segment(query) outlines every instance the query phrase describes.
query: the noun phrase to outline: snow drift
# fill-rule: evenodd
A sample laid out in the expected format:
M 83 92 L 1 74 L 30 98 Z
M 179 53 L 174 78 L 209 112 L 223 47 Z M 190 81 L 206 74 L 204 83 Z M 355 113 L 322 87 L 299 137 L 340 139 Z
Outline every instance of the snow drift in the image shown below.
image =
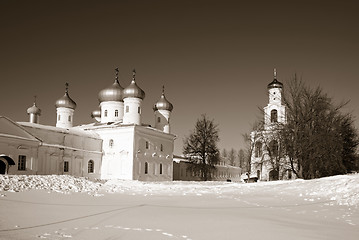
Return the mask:
M 97 181 L 94 182 L 87 179 L 65 175 L 32 175 L 28 176 L 22 175 L 0 175 L 0 191 L 2 197 L 6 196 L 6 192 L 14 192 L 25 191 L 35 189 L 52 191 L 67 194 L 78 192 L 79 193 L 86 193 L 95 196 L 101 196 L 105 193 L 119 193 L 133 195 L 169 195 L 167 196 L 190 195 L 201 196 L 212 195 L 222 198 L 238 198 L 242 195 L 248 193 L 255 193 L 270 192 L 276 196 L 287 195 L 291 195 L 296 198 L 299 198 L 305 201 L 312 201 L 320 199 L 327 200 L 340 205 L 359 206 L 359 174 L 354 174 L 350 175 L 342 175 L 312 180 L 279 181 L 251 183 L 205 182 L 146 182 L 119 180 Z

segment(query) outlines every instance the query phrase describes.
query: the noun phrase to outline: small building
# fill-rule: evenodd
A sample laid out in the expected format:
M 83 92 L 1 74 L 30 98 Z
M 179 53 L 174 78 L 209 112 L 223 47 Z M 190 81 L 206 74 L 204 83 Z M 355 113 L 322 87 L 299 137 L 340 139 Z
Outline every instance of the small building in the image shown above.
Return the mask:
M 192 164 L 186 157 L 180 156 L 174 156 L 173 161 L 173 180 L 184 181 L 203 181 L 198 173 L 191 171 L 190 166 Z M 240 182 L 241 180 L 242 169 L 238 167 L 232 166 L 225 164 L 216 165 L 214 170 L 210 174 L 210 181 L 223 181 Z

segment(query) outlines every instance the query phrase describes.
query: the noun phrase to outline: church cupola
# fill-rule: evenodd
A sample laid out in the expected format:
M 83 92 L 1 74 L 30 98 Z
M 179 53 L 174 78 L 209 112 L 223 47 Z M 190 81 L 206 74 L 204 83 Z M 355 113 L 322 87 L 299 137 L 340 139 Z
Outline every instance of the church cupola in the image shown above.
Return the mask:
M 159 100 L 155 103 L 153 108 L 155 115 L 155 128 L 167 133 L 170 133 L 170 119 L 171 113 L 173 109 L 173 105 L 166 99 L 164 91 L 164 85 L 162 88 L 162 94 Z
M 101 110 L 99 109 L 95 109 L 97 110 L 92 111 L 91 116 L 91 118 L 95 119 L 98 123 L 99 122 L 101 121 Z
M 137 71 L 133 70 L 133 75 L 132 80 L 129 86 L 124 89 L 123 94 L 124 108 L 124 112 L 123 123 L 126 124 L 135 124 L 140 125 L 141 123 L 141 113 L 142 109 L 141 108 L 142 102 L 145 97 L 145 93 L 136 83 L 136 72 Z
M 270 83 L 268 84 L 267 89 L 268 87 L 269 97 L 269 101 L 270 103 L 274 103 L 281 104 L 282 98 L 282 92 L 283 84 L 277 80 L 277 72 L 275 68 L 274 71 L 274 80 Z
M 278 88 L 283 88 L 283 84 L 277 80 L 277 76 L 276 69 L 274 69 L 274 80 L 270 83 L 269 83 L 267 87 L 269 88 L 267 89 Z
M 119 80 L 119 70 L 117 67 L 115 70 L 115 82 L 110 86 L 100 91 L 98 95 L 98 99 L 100 103 L 101 112 L 100 116 L 101 116 L 100 122 L 103 123 L 122 121 L 123 119 L 123 111 L 124 107 L 123 100 L 123 87 L 120 85 Z
M 282 96 L 283 84 L 277 80 L 277 72 L 275 68 L 274 71 L 274 80 L 270 83 L 267 86 L 268 91 L 269 101 L 268 105 L 264 108 L 265 118 L 265 126 L 269 127 L 270 126 L 277 123 L 285 123 L 285 107 L 282 103 Z
M 71 99 L 68 93 L 68 88 L 69 84 L 67 82 L 65 85 L 66 87 L 64 96 L 57 100 L 55 104 L 55 106 L 57 110 L 57 120 L 56 127 L 67 128 L 71 128 L 73 125 L 73 119 L 74 111 L 76 107 L 76 103 Z
M 34 96 L 34 101 L 33 106 L 29 107 L 27 110 L 27 112 L 30 117 L 30 123 L 37 123 L 37 124 L 39 123 L 39 119 L 41 114 L 41 110 L 36 106 L 36 96 Z

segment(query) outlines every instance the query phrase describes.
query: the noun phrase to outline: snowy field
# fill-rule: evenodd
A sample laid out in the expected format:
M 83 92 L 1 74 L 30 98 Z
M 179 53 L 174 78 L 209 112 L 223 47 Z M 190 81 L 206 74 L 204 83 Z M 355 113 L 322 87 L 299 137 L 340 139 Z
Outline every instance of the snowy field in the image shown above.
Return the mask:
M 153 183 L 113 180 L 105 182 L 92 182 L 85 179 L 68 176 L 24 176 L 0 175 L 0 239 L 147 239 L 181 239 L 185 240 L 212 239 L 359 239 L 359 174 L 304 181 L 305 180 L 250 183 L 204 182 L 167 182 Z

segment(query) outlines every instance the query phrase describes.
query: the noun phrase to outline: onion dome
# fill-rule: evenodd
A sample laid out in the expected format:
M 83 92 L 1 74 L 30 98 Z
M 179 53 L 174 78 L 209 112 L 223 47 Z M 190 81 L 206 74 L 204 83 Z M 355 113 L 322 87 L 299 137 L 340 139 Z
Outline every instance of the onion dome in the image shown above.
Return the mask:
M 139 98 L 143 100 L 145 97 L 145 92 L 139 87 L 138 86 L 135 81 L 135 77 L 136 73 L 134 69 L 133 71 L 133 78 L 129 86 L 124 89 L 123 94 L 124 98 Z
M 173 106 L 166 98 L 164 92 L 164 85 L 162 89 L 162 94 L 160 98 L 157 102 L 156 104 L 155 102 L 153 109 L 154 111 L 161 110 L 166 110 L 171 111 L 173 110 Z
M 92 111 L 91 116 L 93 118 L 100 118 L 101 116 L 101 112 L 98 108 L 97 110 Z
M 68 88 L 69 84 L 67 83 L 65 84 L 66 88 L 64 96 L 57 100 L 55 104 L 56 108 L 64 107 L 65 108 L 69 108 L 74 110 L 76 108 L 76 104 L 70 97 L 68 93 Z
M 110 86 L 109 87 L 104 89 L 99 92 L 98 97 L 99 102 L 112 101 L 123 101 L 123 88 L 120 84 L 118 78 L 118 72 L 119 72 L 118 68 L 115 69 L 116 73 L 115 82 Z
M 27 113 L 30 114 L 32 114 L 41 115 L 41 111 L 36 105 L 36 96 L 34 96 L 35 100 L 34 101 L 33 106 L 32 106 L 27 109 Z
M 277 80 L 277 76 L 276 69 L 274 69 L 274 80 L 270 83 L 268 85 L 268 89 L 277 88 L 283 88 L 283 84 Z

